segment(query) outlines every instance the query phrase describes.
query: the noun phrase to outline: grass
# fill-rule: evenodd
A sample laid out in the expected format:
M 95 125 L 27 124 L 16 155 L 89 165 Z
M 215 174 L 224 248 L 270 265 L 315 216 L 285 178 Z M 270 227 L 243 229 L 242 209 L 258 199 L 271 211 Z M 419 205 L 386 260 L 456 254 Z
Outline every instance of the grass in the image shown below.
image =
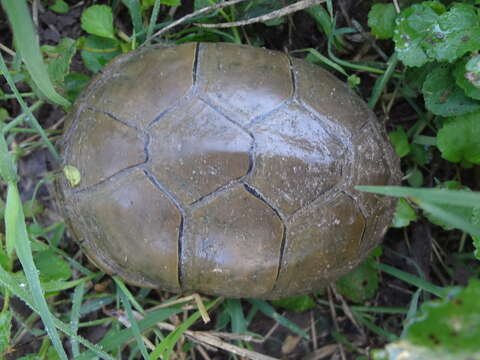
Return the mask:
M 0 55 L 0 70 L 11 93 L 1 94 L 0 110 L 13 111 L 13 117 L 0 115 L 0 173 L 5 191 L 3 212 L 5 223 L 3 242 L 0 252 L 0 281 L 3 303 L 0 315 L 0 356 L 13 356 L 23 337 L 29 337 L 40 344 L 37 356 L 46 360 L 54 352 L 59 359 L 91 359 L 97 356 L 104 359 L 162 359 L 201 356 L 212 348 L 201 341 L 206 335 L 220 349 L 234 353 L 261 359 L 261 354 L 254 350 L 255 344 L 274 342 L 278 327 L 312 350 L 332 342 L 338 344 L 343 357 L 365 356 L 366 351 L 356 341 L 363 341 L 363 346 L 379 346 L 408 337 L 408 327 L 385 327 L 385 319 L 405 320 L 407 324 L 415 321 L 422 303 L 428 303 L 430 298 L 451 299 L 451 287 L 460 285 L 454 276 L 456 264 L 446 263 L 453 248 L 460 253 L 454 260 L 477 268 L 474 247 L 466 240 L 480 238 L 480 215 L 475 215 L 480 203 L 480 195 L 476 191 L 409 187 L 361 187 L 360 190 L 407 199 L 411 218 L 405 228 L 392 230 L 385 249 L 402 242 L 408 248 L 414 240 L 414 221 L 422 221 L 439 246 L 427 266 L 441 269 L 421 277 L 412 274 L 408 267 L 396 267 L 388 255 L 377 255 L 369 260 L 381 280 L 373 280 L 367 275 L 361 279 L 380 282 L 375 295 L 359 305 L 348 299 L 350 294 L 339 291 L 329 298 L 320 292 L 292 301 L 287 307 L 256 299 L 179 299 L 172 295 L 127 286 L 116 276 L 111 282 L 101 273 L 93 271 L 74 245 L 61 240 L 65 230 L 62 223 L 46 223 L 43 212 L 32 217 L 25 217 L 21 191 L 30 174 L 20 176 L 16 168 L 28 160 L 17 150 L 17 140 L 35 134 L 41 141 L 32 140 L 23 145 L 33 154 L 47 148 L 57 167 L 60 159 L 51 132 L 44 128 L 44 122 L 36 114 L 51 103 L 66 109 L 70 103 L 63 95 L 66 89 L 53 82 L 37 39 L 26 1 L 1 0 L 16 40 L 16 57 Z M 368 105 L 384 118 L 390 120 L 389 129 L 404 125 L 407 144 L 410 150 L 417 146 L 434 160 L 422 164 L 411 154 L 401 158 L 403 167 L 420 171 L 424 177 L 432 175 L 432 184 L 454 179 L 462 185 L 472 183 L 472 164 L 460 164 L 442 159 L 436 145 L 436 132 L 443 119 L 433 115 L 416 97 L 407 96 L 413 86 L 394 51 L 386 61 L 377 50 L 386 44 L 379 42 L 365 54 L 355 55 L 356 47 L 348 40 L 359 33 L 356 28 L 336 26 L 340 11 L 329 0 L 323 8 L 312 8 L 302 16 L 311 18 L 316 36 L 324 40 L 324 46 L 315 43 L 291 53 L 309 53 L 309 59 L 330 69 L 345 80 L 355 76 L 363 80 L 356 88 L 369 91 Z M 153 1 L 124 0 L 117 3 L 115 24 L 127 21 L 130 35 L 118 29 L 116 43 L 119 49 L 131 49 L 139 46 L 156 31 L 174 20 L 175 10 L 159 0 Z M 291 17 L 276 25 L 218 30 L 189 25 L 174 30 L 165 37 L 173 42 L 196 41 L 226 41 L 264 46 L 270 39 L 267 34 L 270 30 L 290 29 L 286 36 L 291 36 Z M 197 18 L 195 23 L 233 21 L 244 17 L 241 5 Z M 395 279 L 395 287 L 409 298 L 400 306 L 381 303 L 391 289 L 391 279 Z M 94 328 L 107 329 L 96 345 L 81 335 Z M 397 107 L 407 106 L 414 119 L 406 123 L 394 113 Z M 17 297 L 33 311 L 24 318 L 12 304 Z M 295 311 L 312 313 L 309 321 L 299 324 L 293 320 Z M 47 174 L 39 183 L 34 194 L 45 184 L 50 184 L 55 175 Z M 332 320 L 339 329 L 322 336 Z M 251 3 L 248 11 L 264 11 L 260 5 Z M 201 322 L 207 311 L 214 320 L 208 324 Z M 413 253 L 406 252 L 407 262 L 416 264 Z M 288 340 L 279 337 L 277 350 Z M 82 39 L 74 45 L 82 52 Z M 250 330 L 259 326 L 262 336 Z M 18 104 L 18 110 L 10 104 L 14 98 Z M 40 256 L 47 256 L 48 262 L 40 262 Z M 214 0 L 207 0 L 204 5 L 216 4 Z M 354 323 L 361 331 L 351 331 Z M 442 167 L 453 171 L 437 172 Z M 96 60 L 103 54 L 98 50 Z M 265 326 L 271 324 L 271 333 Z

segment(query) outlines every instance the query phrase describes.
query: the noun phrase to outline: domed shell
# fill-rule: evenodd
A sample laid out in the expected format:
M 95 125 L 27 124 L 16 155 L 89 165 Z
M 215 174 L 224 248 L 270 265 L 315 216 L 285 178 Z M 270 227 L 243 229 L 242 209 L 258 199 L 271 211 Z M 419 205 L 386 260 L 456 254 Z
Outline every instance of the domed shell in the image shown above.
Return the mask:
M 114 60 L 86 89 L 67 118 L 67 126 L 62 143 L 64 164 L 77 167 L 81 175 L 80 185 L 72 188 L 64 177 L 57 182 L 62 205 L 71 231 L 91 259 L 108 273 L 119 275 L 130 283 L 177 292 L 195 292 L 232 297 L 276 298 L 309 292 L 324 286 L 356 266 L 381 240 L 392 218 L 395 202 L 391 199 L 356 191 L 355 185 L 397 185 L 400 179 L 399 162 L 373 114 L 362 100 L 340 81 L 323 69 L 282 53 L 248 46 L 220 43 L 190 43 L 178 46 L 143 48 Z

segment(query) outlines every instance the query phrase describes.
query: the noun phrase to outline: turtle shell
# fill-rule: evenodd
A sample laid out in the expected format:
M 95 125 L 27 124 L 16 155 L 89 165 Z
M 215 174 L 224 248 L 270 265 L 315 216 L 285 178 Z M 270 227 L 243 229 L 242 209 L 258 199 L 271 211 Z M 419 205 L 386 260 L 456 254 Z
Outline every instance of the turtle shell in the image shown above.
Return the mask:
M 343 83 L 321 68 L 282 53 L 248 46 L 220 43 L 189 43 L 174 47 L 147 47 L 117 58 L 96 77 L 78 100 L 69 115 L 62 143 L 64 164 L 78 168 L 82 177 L 79 186 L 73 187 L 62 177 L 57 184 L 62 206 L 72 233 L 92 260 L 106 272 L 118 275 L 130 283 L 176 292 L 195 292 L 232 297 L 276 298 L 314 291 L 352 269 L 380 242 L 390 223 L 395 205 L 393 200 L 354 190 L 356 185 L 394 185 L 400 180 L 399 162 L 374 115 L 360 98 Z

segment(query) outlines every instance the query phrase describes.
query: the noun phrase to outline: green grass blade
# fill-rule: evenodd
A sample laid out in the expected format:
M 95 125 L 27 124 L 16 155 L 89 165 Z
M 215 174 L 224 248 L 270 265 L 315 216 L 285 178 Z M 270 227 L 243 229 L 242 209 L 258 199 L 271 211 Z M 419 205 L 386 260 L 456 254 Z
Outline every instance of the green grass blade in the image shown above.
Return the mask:
M 147 312 L 145 318 L 138 322 L 139 331 L 143 332 L 147 329 L 152 328 L 156 323 L 164 321 L 172 315 L 183 311 L 181 306 L 171 306 L 173 307 L 159 309 L 151 312 Z M 104 351 L 111 351 L 129 341 L 134 337 L 132 328 L 120 330 L 109 333 L 98 345 L 101 346 Z M 95 354 L 92 350 L 83 353 L 74 360 L 91 360 Z
M 352 312 L 357 320 L 371 331 L 382 337 L 386 339 L 390 342 L 394 341 L 398 338 L 397 337 L 396 335 L 386 331 L 382 328 L 376 325 L 362 314 L 352 309 Z
M 40 314 L 40 309 L 35 302 L 30 292 L 25 287 L 21 287 L 16 278 L 15 278 L 1 267 L 0 268 L 0 284 L 6 288 L 12 293 L 19 298 L 34 311 L 38 314 Z M 89 360 L 93 358 L 95 353 L 96 354 L 107 360 L 116 360 L 101 349 L 87 340 L 79 336 L 72 332 L 70 326 L 53 317 L 54 322 L 56 327 L 70 337 L 74 338 L 87 348 L 91 349 L 91 356 L 87 359 Z
M 376 82 L 372 91 L 372 94 L 369 100 L 368 105 L 372 110 L 377 103 L 381 95 L 387 84 L 391 78 L 395 70 L 398 63 L 398 57 L 396 51 L 390 58 L 387 63 L 387 68 L 384 74 L 378 78 Z
M 423 290 L 439 297 L 444 297 L 448 293 L 447 289 L 437 286 L 425 280 L 408 273 L 385 264 L 380 263 L 376 263 L 375 266 L 380 270 L 386 273 L 419 288 Z
M 123 288 L 120 287 L 117 281 L 117 286 L 123 306 L 127 312 L 127 316 L 131 326 L 132 331 L 134 335 L 135 339 L 144 359 L 147 360 L 149 359 L 149 355 L 144 342 L 138 326 L 137 321 L 134 316 L 128 297 Z
M 275 320 L 282 325 L 289 329 L 293 332 L 305 338 L 305 339 L 309 340 L 309 335 L 295 324 L 275 311 L 273 307 L 264 300 L 253 299 L 249 299 L 249 302 L 256 306 L 261 312 Z
M 422 201 L 418 203 L 421 208 L 437 218 L 441 220 L 447 224 L 455 228 L 460 229 L 474 236 L 480 236 L 480 226 L 473 224 L 461 217 L 450 211 L 446 211 L 440 207 L 430 203 Z M 479 207 L 480 203 L 476 205 Z
M 62 360 L 67 360 L 67 356 L 64 350 L 58 333 L 53 320 L 53 316 L 49 309 L 42 290 L 37 270 L 33 260 L 30 243 L 27 232 L 20 196 L 18 191 L 17 184 L 9 181 L 8 185 L 7 206 L 10 212 L 6 217 L 6 222 L 5 224 L 7 237 L 12 237 L 15 244 L 15 249 L 24 271 L 35 303 L 38 307 L 39 313 L 55 349 Z
M 72 308 L 71 315 L 70 319 L 71 331 L 76 334 L 78 330 L 80 315 L 80 310 L 85 288 L 83 283 L 75 288 L 72 301 Z M 72 352 L 74 357 L 78 356 L 80 353 L 79 345 L 78 341 L 74 338 L 71 339 Z
M 155 0 L 154 6 L 151 15 L 148 28 L 147 31 L 147 37 L 146 35 L 147 43 L 148 46 L 151 42 L 151 38 L 156 25 L 160 8 L 161 1 L 159 0 Z
M 30 109 L 20 95 L 16 86 L 8 71 L 1 52 L 0 53 L 0 71 L 4 76 L 11 89 L 17 97 L 17 101 L 18 101 L 21 107 L 23 112 L 26 113 L 29 125 L 35 129 L 45 143 L 48 149 L 56 161 L 60 162 L 60 157 L 58 153 L 53 145 L 48 138 L 43 129 L 39 124 L 37 120 L 30 110 Z
M 46 97 L 53 102 L 68 107 L 70 103 L 56 92 L 48 74 L 47 69 L 43 61 L 37 38 L 28 8 L 25 0 L 2 0 L 1 3 L 7 15 L 13 31 L 16 47 L 22 58 L 30 75 L 37 86 Z
M 122 0 L 122 2 L 128 9 L 131 17 L 134 30 L 136 37 L 139 37 L 139 42 L 141 43 L 145 40 L 145 35 L 138 35 L 141 34 L 145 34 L 145 30 L 143 24 L 140 4 L 139 0 Z
M 424 188 L 421 189 L 397 186 L 356 186 L 357 190 L 399 197 L 408 197 L 415 201 L 425 201 L 438 204 L 455 205 L 465 207 L 478 207 L 480 204 L 480 192 L 475 192 L 459 190 Z
M 173 331 L 160 343 L 157 346 L 154 350 L 150 355 L 149 360 L 155 360 L 159 358 L 164 359 L 169 359 L 174 346 L 185 331 L 197 321 L 202 317 L 200 311 L 197 311 L 193 314 L 185 321 Z M 220 297 L 216 299 L 205 305 L 205 307 L 207 310 L 211 308 L 222 300 Z
M 145 311 L 142 307 L 136 300 L 135 298 L 125 285 L 123 281 L 119 278 L 119 277 L 115 276 L 113 278 L 115 282 L 117 285 L 127 297 L 128 299 L 133 305 L 136 310 L 143 314 L 145 313 Z
M 243 309 L 240 299 L 228 299 L 225 301 L 226 309 L 229 314 L 231 319 L 232 331 L 233 333 L 242 334 L 246 333 L 247 329 L 247 325 L 246 320 L 244 316 Z

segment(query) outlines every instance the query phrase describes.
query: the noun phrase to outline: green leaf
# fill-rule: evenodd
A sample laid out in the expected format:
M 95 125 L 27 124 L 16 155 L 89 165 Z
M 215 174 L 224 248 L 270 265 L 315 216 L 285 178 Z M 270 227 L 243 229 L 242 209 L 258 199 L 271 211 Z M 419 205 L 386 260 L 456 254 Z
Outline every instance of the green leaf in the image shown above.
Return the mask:
M 317 305 L 310 295 L 301 295 L 299 296 L 294 296 L 277 300 L 273 300 L 272 303 L 274 306 L 284 308 L 292 311 L 299 312 L 303 312 L 312 309 Z
M 40 273 L 40 280 L 43 282 L 58 280 L 65 279 L 63 280 L 69 279 L 72 275 L 72 271 L 68 263 L 57 255 L 55 253 L 53 250 L 49 249 L 49 250 L 42 251 L 35 254 L 33 258 L 36 265 Z
M 35 33 L 33 23 L 25 0 L 1 0 L 1 3 L 6 12 L 13 31 L 15 41 L 15 45 L 34 83 L 39 88 L 43 95 L 53 102 L 68 107 L 70 103 L 56 92 L 48 74 L 47 69 L 43 61 L 37 37 Z
M 100 71 L 108 62 L 117 56 L 121 54 L 121 53 L 118 41 L 114 39 L 109 39 L 96 36 L 88 36 L 85 40 L 82 46 L 82 50 L 81 55 L 83 61 L 86 67 L 91 71 L 95 73 Z
M 104 5 L 94 5 L 84 10 L 81 16 L 81 28 L 90 34 L 106 38 L 115 39 L 115 35 L 113 23 L 113 15 L 111 7 Z
M 480 102 L 474 100 L 466 96 L 464 92 L 460 87 L 456 85 L 452 66 L 441 64 L 434 68 L 427 76 L 422 89 L 425 100 L 425 104 L 428 110 L 437 115 L 448 117 L 449 116 L 456 116 L 465 114 L 480 110 Z
M 421 187 L 423 184 L 424 179 L 423 176 L 422 172 L 417 168 L 412 168 L 408 173 L 407 181 L 411 187 Z
M 470 355 L 472 359 L 476 359 L 480 358 L 480 351 L 478 340 L 480 337 L 480 303 L 478 300 L 480 297 L 480 281 L 476 280 L 472 280 L 467 288 L 460 289 L 456 289 L 451 292 L 449 296 L 442 300 L 427 302 L 422 305 L 420 313 L 407 324 L 406 328 L 405 337 L 408 342 L 420 347 L 427 349 L 435 353 L 447 355 L 457 355 L 457 359 L 467 359 Z
M 478 88 L 480 87 L 480 55 L 476 55 L 471 57 L 468 61 L 465 66 L 466 71 L 465 76 L 471 84 Z
M 472 238 L 475 249 L 474 254 L 477 259 L 480 260 L 480 236 L 476 236 L 472 235 Z M 478 226 L 480 229 L 480 206 L 478 207 L 473 209 L 472 214 L 472 224 Z
M 369 258 L 363 262 L 352 271 L 340 278 L 336 283 L 337 290 L 346 298 L 357 303 L 362 303 L 372 298 L 377 292 L 379 281 L 378 272 L 374 265 L 375 259 Z
M 466 4 L 454 4 L 449 11 L 445 12 L 442 4 L 432 1 L 427 1 L 420 4 L 415 4 L 401 12 L 394 33 L 394 39 L 399 57 L 407 66 L 421 66 L 427 62 L 435 60 L 439 61 L 452 62 L 461 57 L 466 53 L 474 51 L 480 48 L 480 20 L 474 6 Z
M 9 311 L 2 311 L 0 314 L 0 356 L 8 351 L 10 346 L 10 341 L 12 321 L 12 313 Z
M 13 157 L 9 151 L 8 146 L 2 133 L 0 133 L 0 177 L 6 182 L 12 182 L 16 181 L 17 177 L 17 172 L 16 165 L 14 161 Z
M 475 164 L 480 164 L 480 112 L 477 112 L 452 118 L 446 120 L 442 128 L 438 131 L 437 138 L 437 145 L 442 154 L 443 158 L 452 162 L 465 162 Z
M 70 73 L 65 76 L 64 81 L 64 85 L 65 95 L 72 103 L 78 97 L 81 92 L 90 81 L 90 77 L 87 75 L 79 73 Z
M 428 147 L 422 145 L 416 144 L 411 144 L 411 152 L 410 154 L 415 163 L 421 166 L 423 166 L 427 164 L 431 161 L 432 155 L 430 151 L 429 152 Z
M 185 321 L 173 331 L 160 343 L 157 346 L 150 354 L 149 360 L 157 360 L 161 355 L 161 359 L 169 359 L 175 345 L 184 332 L 190 327 L 197 321 L 201 318 L 201 311 L 196 311 Z M 210 309 L 218 303 L 222 298 L 217 298 L 205 305 L 206 310 Z
M 71 61 L 77 50 L 76 45 L 76 41 L 72 39 L 68 38 L 63 38 L 57 46 L 42 46 L 42 50 L 47 56 L 47 67 L 50 77 L 56 86 L 62 87 L 64 82 L 64 78 L 69 71 Z
M 355 186 L 357 190 L 399 197 L 407 197 L 416 202 L 422 201 L 425 202 L 429 202 L 437 204 L 448 204 L 474 208 L 480 204 L 480 192 L 475 192 L 460 190 L 434 189 L 430 188 L 423 188 L 419 189 L 399 186 Z
M 405 199 L 401 198 L 398 202 L 392 224 L 392 227 L 399 228 L 409 226 L 410 222 L 415 221 L 418 219 L 417 215 L 415 211 L 409 204 Z
M 379 3 L 373 5 L 368 15 L 368 24 L 372 31 L 375 36 L 380 39 L 385 39 L 392 38 L 394 34 L 395 22 L 397 15 L 394 5 L 390 3 L 386 4 Z
M 47 332 L 51 340 L 62 360 L 66 360 L 67 356 L 63 348 L 59 335 L 55 326 L 55 319 L 49 309 L 41 287 L 38 272 L 33 260 L 30 242 L 28 236 L 19 191 L 15 182 L 8 183 L 7 198 L 7 205 L 5 223 L 7 242 L 14 245 L 16 252 L 26 276 L 31 294 Z
M 478 81 L 477 78 L 480 74 L 477 74 L 472 71 L 467 71 L 467 63 L 470 61 L 466 58 L 459 61 L 455 66 L 454 71 L 454 75 L 457 85 L 462 88 L 466 95 L 471 98 L 478 100 L 480 100 L 480 88 L 475 85 Z M 480 56 L 476 56 L 479 58 L 480 60 Z
M 473 208 L 469 207 L 463 207 L 450 204 L 443 204 L 438 207 L 449 213 L 465 219 L 471 219 L 472 213 Z M 432 223 L 442 227 L 446 230 L 450 230 L 456 227 L 452 226 L 451 223 L 443 221 L 442 219 L 437 217 L 434 215 L 424 211 L 424 214 L 428 219 Z M 456 190 L 464 190 L 469 191 L 469 189 L 463 186 L 457 181 L 448 181 L 436 187 L 441 189 Z
M 134 29 L 134 32 L 138 38 L 140 34 L 144 34 L 139 37 L 139 42 L 143 42 L 145 35 L 145 31 L 142 18 L 141 7 L 139 0 L 122 0 L 122 3 L 128 8 Z
M 310 338 L 308 334 L 294 323 L 276 312 L 274 308 L 270 304 L 263 300 L 255 299 L 249 299 L 249 302 L 253 305 L 257 307 L 259 311 L 260 311 L 267 316 L 275 320 L 279 323 L 298 335 L 299 335 L 306 339 Z
M 396 152 L 399 157 L 403 157 L 410 153 L 410 145 L 408 139 L 408 137 L 405 131 L 402 127 L 398 127 L 395 131 L 390 132 L 388 135 L 390 140 L 393 144 Z
M 69 5 L 63 0 L 55 0 L 54 4 L 51 5 L 50 8 L 53 11 L 58 13 L 63 14 L 67 13 L 69 10 Z

